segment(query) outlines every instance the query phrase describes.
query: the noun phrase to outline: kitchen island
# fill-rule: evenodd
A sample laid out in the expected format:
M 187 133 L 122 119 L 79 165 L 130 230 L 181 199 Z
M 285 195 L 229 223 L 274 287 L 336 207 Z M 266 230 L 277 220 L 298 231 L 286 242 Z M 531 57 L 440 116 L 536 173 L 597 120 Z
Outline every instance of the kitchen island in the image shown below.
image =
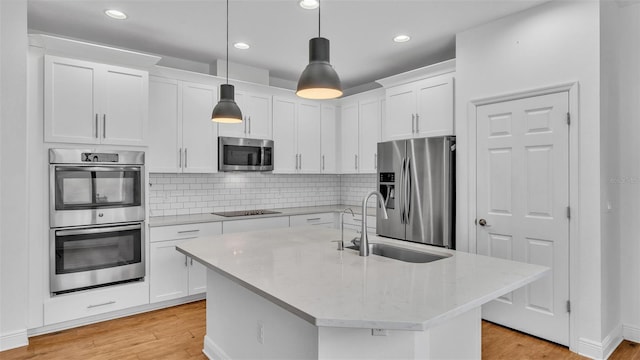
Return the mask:
M 271 358 L 308 359 L 359 358 L 365 359 L 406 358 L 480 358 L 481 330 L 481 305 L 540 278 L 550 271 L 546 267 L 515 262 L 372 236 L 370 241 L 452 256 L 429 263 L 410 263 L 374 255 L 361 258 L 355 250 L 338 251 L 335 241 L 340 239 L 340 230 L 300 227 L 230 234 L 194 240 L 178 247 L 179 251 L 207 266 L 207 326 L 203 352 L 211 359 Z M 352 239 L 356 233 L 345 233 L 345 239 Z

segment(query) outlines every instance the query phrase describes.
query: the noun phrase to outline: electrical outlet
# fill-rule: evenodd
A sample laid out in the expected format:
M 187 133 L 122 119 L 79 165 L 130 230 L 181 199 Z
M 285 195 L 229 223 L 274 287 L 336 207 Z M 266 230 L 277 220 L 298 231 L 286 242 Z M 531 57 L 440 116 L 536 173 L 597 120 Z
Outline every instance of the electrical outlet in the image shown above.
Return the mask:
M 263 344 L 264 344 L 264 326 L 262 322 L 258 320 L 257 325 L 257 339 L 258 343 Z
M 386 329 L 372 329 L 372 336 L 387 336 L 388 334 L 388 330 Z

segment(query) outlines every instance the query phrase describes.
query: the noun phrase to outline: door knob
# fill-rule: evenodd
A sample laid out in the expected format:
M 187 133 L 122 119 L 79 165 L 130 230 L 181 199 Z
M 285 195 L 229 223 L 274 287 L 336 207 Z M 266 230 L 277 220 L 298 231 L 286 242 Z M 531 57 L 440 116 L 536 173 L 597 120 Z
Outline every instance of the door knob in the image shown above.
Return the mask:
M 484 227 L 488 227 L 491 225 L 488 225 L 486 220 L 484 219 L 479 219 L 478 222 L 479 225 Z

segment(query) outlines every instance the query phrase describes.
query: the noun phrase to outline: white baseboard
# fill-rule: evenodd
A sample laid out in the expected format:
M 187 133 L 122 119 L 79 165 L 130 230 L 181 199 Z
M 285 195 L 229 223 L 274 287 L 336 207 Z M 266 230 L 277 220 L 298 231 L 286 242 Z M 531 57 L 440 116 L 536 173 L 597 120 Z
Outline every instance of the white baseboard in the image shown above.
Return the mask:
M 622 335 L 622 326 L 617 326 L 604 338 L 602 342 L 599 342 L 583 338 L 579 338 L 578 352 L 580 355 L 595 359 L 607 359 L 623 340 Z
M 22 330 L 0 335 L 0 351 L 4 351 L 28 345 L 28 339 L 27 330 L 26 329 Z
M 632 325 L 623 325 L 623 336 L 625 340 L 627 340 L 635 342 L 640 343 L 640 327 Z
M 211 359 L 220 360 L 224 360 L 231 359 L 217 344 L 206 335 L 204 337 L 204 347 L 203 352 L 207 358 Z

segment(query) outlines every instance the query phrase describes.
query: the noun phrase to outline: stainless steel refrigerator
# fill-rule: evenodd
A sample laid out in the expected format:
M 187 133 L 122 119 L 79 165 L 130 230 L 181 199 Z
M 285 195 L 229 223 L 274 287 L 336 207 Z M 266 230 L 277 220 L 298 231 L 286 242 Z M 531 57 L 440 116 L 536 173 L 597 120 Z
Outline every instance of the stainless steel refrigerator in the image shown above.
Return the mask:
M 378 174 L 377 185 L 387 207 L 388 219 L 383 219 L 378 210 L 377 223 L 377 235 L 455 249 L 454 217 L 455 213 L 455 136 L 447 136 L 405 140 L 378 143 Z

